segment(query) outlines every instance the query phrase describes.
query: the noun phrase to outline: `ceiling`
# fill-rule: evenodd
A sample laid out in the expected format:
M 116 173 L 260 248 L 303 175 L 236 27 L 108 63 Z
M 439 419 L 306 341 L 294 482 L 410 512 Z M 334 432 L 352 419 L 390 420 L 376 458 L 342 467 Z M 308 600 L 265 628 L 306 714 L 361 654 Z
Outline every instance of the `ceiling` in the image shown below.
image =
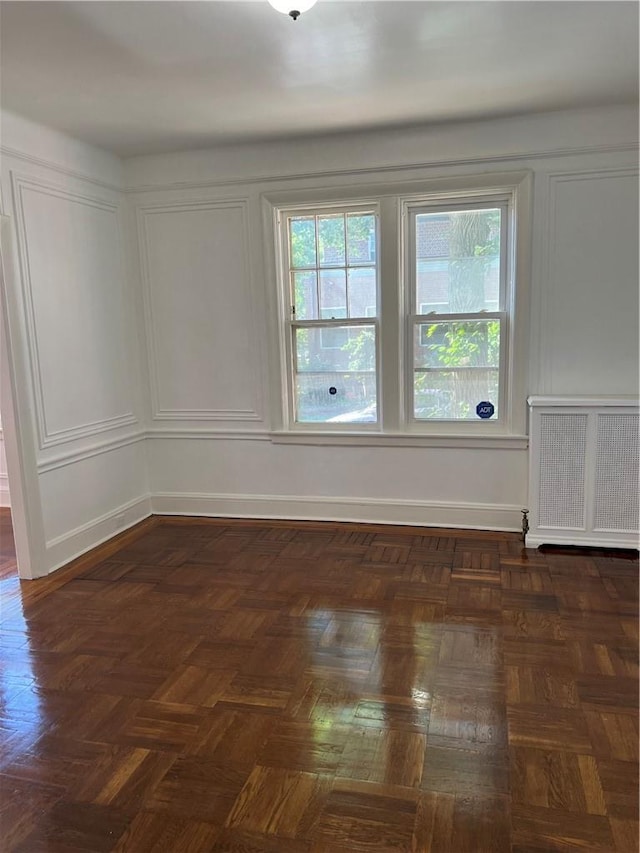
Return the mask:
M 209 0 L 196 2 L 1 2 L 2 107 L 124 156 L 249 141 L 502 116 L 613 103 L 638 102 L 638 4 L 634 2 L 561 2 L 520 2 L 404 0 L 321 0 L 296 22 L 270 8 L 266 0 Z

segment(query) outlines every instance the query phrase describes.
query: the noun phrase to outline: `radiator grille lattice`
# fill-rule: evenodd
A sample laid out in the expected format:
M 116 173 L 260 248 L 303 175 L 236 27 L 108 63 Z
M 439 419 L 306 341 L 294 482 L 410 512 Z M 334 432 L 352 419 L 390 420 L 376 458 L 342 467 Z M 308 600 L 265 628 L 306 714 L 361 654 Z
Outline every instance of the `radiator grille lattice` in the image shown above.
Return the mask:
M 585 457 L 588 415 L 558 414 L 542 414 L 540 421 L 540 481 L 538 514 L 540 527 L 569 528 L 584 528 Z
M 621 530 L 633 532 L 638 530 L 639 513 L 638 494 L 639 452 L 639 416 L 632 414 L 603 414 L 598 416 L 597 450 L 596 456 L 594 530 Z

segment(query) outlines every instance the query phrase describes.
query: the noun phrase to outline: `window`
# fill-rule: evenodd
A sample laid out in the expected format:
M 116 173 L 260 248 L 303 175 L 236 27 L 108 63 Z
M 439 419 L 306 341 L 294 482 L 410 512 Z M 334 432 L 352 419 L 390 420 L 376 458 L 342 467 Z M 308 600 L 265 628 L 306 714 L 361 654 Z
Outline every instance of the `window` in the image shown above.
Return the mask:
M 515 273 L 524 271 L 526 252 L 516 241 L 516 226 L 524 231 L 527 223 L 529 175 L 522 173 L 506 175 L 504 183 L 490 184 L 491 176 L 482 176 L 465 188 L 457 178 L 448 192 L 435 192 L 427 181 L 411 195 L 381 193 L 378 184 L 369 200 L 335 202 L 342 190 L 325 191 L 328 201 L 288 208 L 277 195 L 273 200 L 279 237 L 280 329 L 284 430 L 330 433 L 499 437 L 525 433 L 525 381 L 522 367 L 526 333 L 526 313 L 516 311 Z
M 348 341 L 348 336 L 345 329 L 341 328 L 320 328 L 320 343 L 323 349 L 341 349 Z M 339 306 L 324 308 L 320 311 L 322 319 L 337 319 L 346 317 L 346 311 L 345 307 Z
M 506 318 L 502 308 L 505 287 L 501 270 L 506 271 L 506 228 L 508 213 L 506 204 L 463 203 L 447 207 L 415 205 L 408 206 L 411 299 L 412 378 L 409 396 L 412 401 L 411 417 L 416 420 L 477 420 L 477 404 L 484 402 L 492 403 L 494 419 L 500 419 L 502 333 Z
M 378 371 L 377 345 L 378 333 L 377 310 L 377 240 L 376 213 L 374 209 L 348 208 L 286 214 L 281 221 L 290 313 L 287 344 L 291 369 L 291 415 L 295 423 L 377 423 Z

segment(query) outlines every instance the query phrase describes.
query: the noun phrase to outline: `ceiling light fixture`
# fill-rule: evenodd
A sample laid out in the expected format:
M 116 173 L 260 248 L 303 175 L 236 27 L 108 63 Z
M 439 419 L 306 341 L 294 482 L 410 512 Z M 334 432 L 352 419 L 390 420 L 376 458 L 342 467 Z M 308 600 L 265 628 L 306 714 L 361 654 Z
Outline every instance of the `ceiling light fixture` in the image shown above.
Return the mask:
M 282 13 L 290 16 L 295 21 L 304 12 L 308 11 L 318 0 L 267 0 L 273 8 Z

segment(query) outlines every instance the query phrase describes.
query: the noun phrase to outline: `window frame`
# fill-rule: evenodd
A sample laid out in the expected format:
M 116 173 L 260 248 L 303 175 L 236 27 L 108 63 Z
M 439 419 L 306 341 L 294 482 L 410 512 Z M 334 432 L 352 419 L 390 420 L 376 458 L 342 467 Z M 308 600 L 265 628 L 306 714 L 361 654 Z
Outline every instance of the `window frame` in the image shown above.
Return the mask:
M 405 368 L 403 372 L 405 401 L 403 419 L 409 431 L 417 431 L 427 427 L 426 432 L 451 425 L 459 426 L 471 424 L 476 428 L 485 423 L 484 429 L 504 429 L 507 422 L 509 388 L 508 375 L 510 340 L 509 342 L 510 314 L 508 307 L 514 280 L 512 247 L 514 230 L 513 193 L 494 193 L 489 191 L 471 194 L 467 197 L 456 194 L 449 202 L 445 194 L 427 198 L 404 200 L 402 221 L 405 262 L 402 279 L 405 284 L 404 315 L 405 327 Z M 442 213 L 491 209 L 501 209 L 500 246 L 499 297 L 497 311 L 430 313 L 418 314 L 417 276 L 416 217 L 425 213 Z M 414 331 L 420 323 L 437 323 L 491 320 L 500 320 L 500 340 L 498 374 L 498 416 L 484 421 L 472 419 L 436 418 L 425 419 L 415 417 L 415 360 Z
M 310 445 L 428 447 L 518 449 L 527 447 L 527 393 L 533 174 L 530 169 L 458 175 L 422 167 L 356 174 L 321 182 L 309 177 L 297 178 L 260 192 L 267 279 L 271 306 L 268 341 L 275 369 L 271 374 L 271 440 L 276 443 Z M 407 415 L 405 377 L 411 375 L 407 352 L 407 301 L 410 291 L 407 281 L 407 230 L 403 220 L 408 205 L 469 203 L 475 201 L 485 204 L 495 198 L 509 198 L 511 238 L 508 257 L 508 284 L 504 307 L 507 317 L 502 348 L 504 387 L 500 420 L 411 422 Z M 287 327 L 289 312 L 288 285 L 283 286 L 283 215 L 293 213 L 300 215 L 358 208 L 377 211 L 377 291 L 376 346 L 378 423 L 329 424 L 325 422 L 295 423 L 291 406 L 291 334 Z
M 277 274 L 280 308 L 280 327 L 285 329 L 283 345 L 285 383 L 283 389 L 284 424 L 288 430 L 299 432 L 325 431 L 331 433 L 360 431 L 382 433 L 380 318 L 380 223 L 379 206 L 374 200 L 364 201 L 359 200 L 324 204 L 309 204 L 276 208 Z M 328 319 L 324 318 L 297 320 L 293 309 L 295 302 L 291 284 L 292 271 L 288 221 L 297 216 L 320 216 L 338 213 L 348 214 L 357 213 L 373 214 L 375 220 L 376 236 L 376 255 L 373 264 L 357 264 L 350 267 L 346 247 L 344 265 L 332 265 L 321 268 L 317 257 L 314 269 L 318 274 L 321 269 L 344 269 L 347 283 L 346 308 L 348 313 L 348 272 L 350 268 L 366 268 L 373 265 L 375 272 L 375 278 L 377 314 L 373 317 Z M 294 342 L 297 328 L 319 329 L 320 337 L 323 329 L 347 328 L 355 326 L 375 327 L 375 366 L 376 408 L 377 418 L 375 422 L 332 423 L 328 421 L 297 421 L 295 379 L 298 374 L 296 348 Z M 322 309 L 318 306 L 319 315 Z

